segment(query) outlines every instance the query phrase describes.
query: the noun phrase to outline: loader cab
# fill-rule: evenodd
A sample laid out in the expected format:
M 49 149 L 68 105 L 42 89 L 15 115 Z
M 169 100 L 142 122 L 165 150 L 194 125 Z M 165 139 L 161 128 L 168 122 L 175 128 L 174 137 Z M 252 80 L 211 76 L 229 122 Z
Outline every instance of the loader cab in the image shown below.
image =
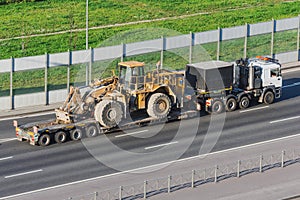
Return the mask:
M 119 65 L 119 81 L 120 85 L 124 90 L 129 91 L 138 90 L 143 88 L 144 86 L 144 79 L 145 75 L 144 68 L 144 64 L 143 62 L 133 61 L 129 61 L 125 62 L 120 62 Z

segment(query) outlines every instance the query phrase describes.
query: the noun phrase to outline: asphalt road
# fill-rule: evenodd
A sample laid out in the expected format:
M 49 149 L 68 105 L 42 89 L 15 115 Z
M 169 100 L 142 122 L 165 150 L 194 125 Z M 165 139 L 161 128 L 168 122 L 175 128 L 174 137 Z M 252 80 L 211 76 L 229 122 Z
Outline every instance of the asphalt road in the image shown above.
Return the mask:
M 70 182 L 137 168 L 173 160 L 226 149 L 299 133 L 300 125 L 300 71 L 284 74 L 284 81 L 283 98 L 271 105 L 255 105 L 244 111 L 239 110 L 221 115 L 208 115 L 186 120 L 179 121 L 116 132 L 90 139 L 85 139 L 80 142 L 71 141 L 61 145 L 55 144 L 47 147 L 31 146 L 25 142 L 22 143 L 11 139 L 15 137 L 11 119 L 0 123 L 0 197 L 11 195 Z M 53 118 L 53 114 L 39 117 L 23 118 L 18 121 L 24 123 L 46 119 Z

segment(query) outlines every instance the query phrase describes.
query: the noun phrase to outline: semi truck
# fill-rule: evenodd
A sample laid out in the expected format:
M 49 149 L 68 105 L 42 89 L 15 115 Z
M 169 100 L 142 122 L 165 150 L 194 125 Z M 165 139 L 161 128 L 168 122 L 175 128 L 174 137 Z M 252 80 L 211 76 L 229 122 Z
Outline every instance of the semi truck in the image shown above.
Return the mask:
M 204 110 L 209 113 L 218 114 L 227 111 L 231 112 L 238 108 L 245 109 L 254 101 L 269 104 L 273 103 L 276 98 L 280 98 L 282 85 L 281 66 L 277 60 L 266 57 L 257 57 L 250 59 L 241 59 L 233 63 L 221 61 L 211 61 L 189 64 L 181 71 L 173 71 L 161 69 L 158 63 L 156 70 L 145 72 L 145 63 L 136 61 L 119 62 L 118 67 L 119 75 L 104 79 L 98 79 L 88 86 L 84 87 L 70 87 L 70 91 L 65 101 L 61 107 L 55 110 L 56 118 L 52 120 L 37 122 L 21 125 L 14 121 L 17 139 L 21 141 L 26 140 L 33 145 L 46 146 L 54 142 L 63 143 L 69 139 L 74 140 L 79 140 L 83 137 L 93 137 L 101 133 L 107 133 L 117 129 L 122 129 L 152 123 L 158 123 L 176 119 L 182 119 L 197 116 L 200 110 Z
M 268 104 L 272 104 L 275 99 L 279 99 L 281 96 L 282 81 L 281 66 L 277 59 L 259 56 L 251 59 L 238 59 L 234 64 L 221 61 L 213 61 L 190 64 L 186 65 L 186 79 L 194 90 L 197 97 L 198 101 L 205 110 L 210 113 L 220 113 L 226 110 L 227 111 L 232 112 L 238 108 L 245 109 L 249 107 L 251 103 L 255 102 Z

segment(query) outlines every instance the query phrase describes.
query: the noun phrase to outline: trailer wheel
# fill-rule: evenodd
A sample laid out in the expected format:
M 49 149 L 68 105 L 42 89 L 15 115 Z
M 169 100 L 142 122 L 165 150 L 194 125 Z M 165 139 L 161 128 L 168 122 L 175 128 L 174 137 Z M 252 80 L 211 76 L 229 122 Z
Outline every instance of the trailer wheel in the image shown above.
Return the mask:
M 65 132 L 61 131 L 60 131 L 56 133 L 55 136 L 55 142 L 59 144 L 62 143 L 64 143 L 67 139 L 67 134 Z
M 274 101 L 275 97 L 273 92 L 269 91 L 267 92 L 266 92 L 264 96 L 263 101 L 265 104 L 272 104 Z
M 89 126 L 86 130 L 86 136 L 89 137 L 95 137 L 97 135 L 98 131 L 96 126 L 93 125 Z
M 72 140 L 76 141 L 81 139 L 83 134 L 83 133 L 81 129 L 77 128 L 78 129 L 75 129 L 70 132 L 70 136 L 71 140 Z
M 43 146 L 48 146 L 50 144 L 51 140 L 50 136 L 48 134 L 45 134 L 41 135 L 38 141 L 38 143 L 39 145 L 45 147 Z
M 169 97 L 165 94 L 161 93 L 154 93 L 156 94 L 152 94 L 148 102 L 148 105 L 147 112 L 149 116 L 160 119 L 165 118 L 167 117 L 170 112 L 171 108 L 171 101 Z
M 212 113 L 217 114 L 219 114 L 223 112 L 224 110 L 224 105 L 222 101 L 220 100 L 216 100 L 213 102 L 212 109 Z
M 240 101 L 239 103 L 239 107 L 242 109 L 245 109 L 249 107 L 250 105 L 250 101 L 248 97 L 247 96 L 243 96 Z
M 104 127 L 108 128 L 112 128 L 116 126 L 121 122 L 123 114 L 123 111 L 121 105 L 116 101 L 108 100 L 104 100 L 100 102 L 95 106 L 95 111 L 94 116 L 97 121 Z
M 229 98 L 226 103 L 226 111 L 231 112 L 235 110 L 236 110 L 237 106 L 237 102 L 235 98 Z

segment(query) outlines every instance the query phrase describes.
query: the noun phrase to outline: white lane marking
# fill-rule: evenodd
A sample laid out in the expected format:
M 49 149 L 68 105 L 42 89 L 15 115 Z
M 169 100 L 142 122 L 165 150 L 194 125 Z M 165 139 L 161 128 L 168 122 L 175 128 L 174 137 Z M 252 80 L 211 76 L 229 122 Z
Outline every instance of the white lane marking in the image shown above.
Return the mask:
M 5 139 L 0 139 L 0 143 L 3 143 L 15 140 L 17 140 L 17 138 L 3 138 Z
M 243 113 L 252 111 L 264 109 L 270 107 L 268 106 L 263 106 L 265 107 L 261 107 L 249 109 L 240 111 L 240 113 Z
M 53 189 L 60 188 L 68 186 L 82 183 L 96 180 L 124 174 L 131 173 L 135 171 L 151 168 L 163 165 L 171 164 L 179 162 L 181 162 L 194 159 L 217 154 L 240 150 L 240 149 L 247 148 L 255 146 L 260 145 L 271 143 L 279 141 L 293 138 L 300 137 L 300 133 L 298 134 L 292 135 L 279 138 L 260 142 L 242 146 L 219 151 L 200 155 L 195 156 L 166 162 L 147 166 L 139 168 L 129 170 L 105 175 L 87 179 L 82 180 L 63 184 L 45 188 L 40 189 L 32 191 L 26 192 L 0 198 L 0 200 L 4 200 L 8 199 L 22 196 L 45 191 Z
M 282 86 L 282 88 L 286 88 L 298 86 L 300 85 L 300 82 L 298 82 L 288 85 Z
M 122 137 L 129 136 L 141 133 L 147 132 L 149 130 L 140 130 L 142 131 L 138 131 L 130 133 L 119 135 L 114 136 L 117 138 Z
M 0 161 L 11 159 L 13 158 L 13 156 L 9 156 L 9 157 L 0 158 Z
M 44 171 L 41 169 L 38 170 L 30 171 L 22 173 L 15 174 L 13 175 L 5 176 L 4 178 L 6 179 L 15 177 L 25 175 L 36 173 Z
M 167 146 L 178 143 L 178 141 L 174 141 L 174 142 L 167 143 L 153 146 L 143 148 L 146 150 L 160 147 L 165 146 Z
M 34 114 L 24 115 L 13 117 L 11 117 L 0 119 L 0 121 L 4 121 L 18 119 L 32 117 L 36 117 L 46 115 L 52 114 L 56 113 L 52 111 L 50 112 L 46 112 L 38 113 Z
M 285 122 L 284 121 L 292 120 L 300 118 L 300 116 L 294 116 L 296 117 L 292 117 L 278 120 L 273 121 L 269 122 L 272 124 L 273 123 Z

